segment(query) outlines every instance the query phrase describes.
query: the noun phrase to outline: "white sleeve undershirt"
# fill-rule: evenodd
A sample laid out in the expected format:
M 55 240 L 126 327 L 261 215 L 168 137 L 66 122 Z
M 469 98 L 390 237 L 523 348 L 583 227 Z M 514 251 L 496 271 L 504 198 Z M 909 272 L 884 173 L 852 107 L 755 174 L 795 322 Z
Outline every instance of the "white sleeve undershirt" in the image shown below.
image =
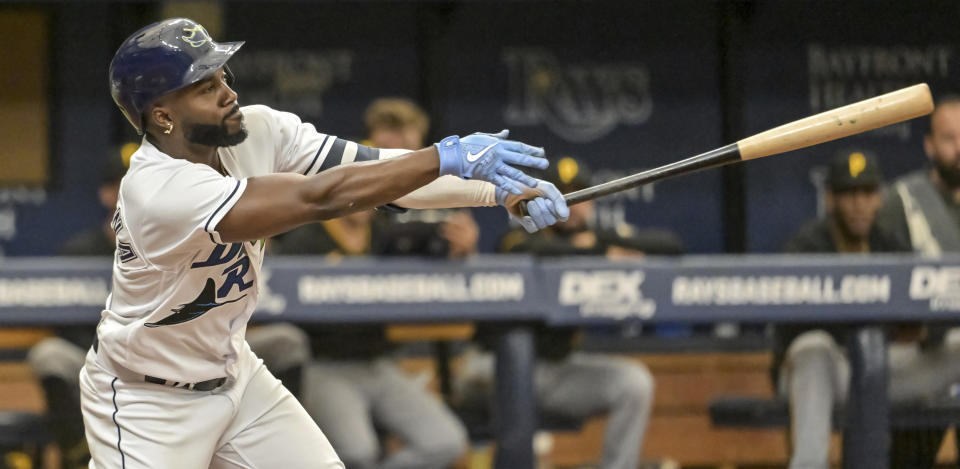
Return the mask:
M 396 200 L 394 204 L 407 208 L 420 209 L 469 207 L 478 206 L 492 206 L 496 205 L 494 185 L 484 181 L 474 180 L 466 180 L 450 175 L 440 177 L 428 184 Z M 379 159 L 387 159 L 411 152 L 409 150 L 397 149 L 380 149 Z

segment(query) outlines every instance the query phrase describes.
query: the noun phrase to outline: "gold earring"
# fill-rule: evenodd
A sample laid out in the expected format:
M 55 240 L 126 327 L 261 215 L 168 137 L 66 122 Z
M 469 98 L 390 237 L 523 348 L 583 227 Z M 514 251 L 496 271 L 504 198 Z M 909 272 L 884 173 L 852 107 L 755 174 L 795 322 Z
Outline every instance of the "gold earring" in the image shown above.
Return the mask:
M 171 133 L 173 129 L 173 124 L 171 123 L 169 123 L 168 128 L 164 130 L 164 134 L 171 134 Z

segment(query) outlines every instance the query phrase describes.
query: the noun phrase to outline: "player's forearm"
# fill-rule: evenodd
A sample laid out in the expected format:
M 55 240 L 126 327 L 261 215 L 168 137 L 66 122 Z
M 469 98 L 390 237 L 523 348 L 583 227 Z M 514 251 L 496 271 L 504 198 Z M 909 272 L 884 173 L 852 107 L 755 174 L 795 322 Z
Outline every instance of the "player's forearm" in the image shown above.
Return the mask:
M 484 181 L 472 180 L 465 180 L 452 176 L 443 176 L 430 183 L 398 199 L 394 203 L 402 207 L 418 209 L 470 207 L 483 206 L 496 206 L 495 193 L 495 186 Z
M 244 241 L 277 235 L 304 224 L 337 217 L 389 203 L 436 179 L 440 168 L 439 156 L 434 146 L 388 160 L 371 161 L 335 167 L 311 176 L 289 173 L 276 173 L 247 179 L 246 188 L 240 198 L 217 225 L 216 229 L 224 242 Z
M 309 178 L 302 194 L 303 199 L 311 208 L 311 218 L 318 220 L 336 218 L 354 212 L 375 207 L 392 202 L 437 179 L 439 171 L 439 158 L 436 148 L 432 146 L 394 158 L 335 167 Z
M 484 206 L 492 206 L 496 205 L 494 185 L 486 182 L 477 180 L 465 180 L 452 176 L 442 176 L 434 181 L 398 199 L 392 203 L 403 207 L 416 209 L 449 208 Z M 379 156 L 381 160 L 389 159 L 410 153 L 410 150 L 394 149 L 379 149 Z

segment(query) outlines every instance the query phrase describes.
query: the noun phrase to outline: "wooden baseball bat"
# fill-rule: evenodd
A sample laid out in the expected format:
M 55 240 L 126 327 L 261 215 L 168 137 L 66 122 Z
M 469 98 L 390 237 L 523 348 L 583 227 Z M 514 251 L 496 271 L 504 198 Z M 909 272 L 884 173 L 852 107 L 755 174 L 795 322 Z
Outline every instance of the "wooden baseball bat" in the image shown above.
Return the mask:
M 827 111 L 779 126 L 705 153 L 564 195 L 568 206 L 666 178 L 690 173 L 700 170 L 782 153 L 830 141 L 929 114 L 934 107 L 930 91 L 926 83 L 922 83 Z M 526 204 L 521 204 L 521 211 L 526 213 Z

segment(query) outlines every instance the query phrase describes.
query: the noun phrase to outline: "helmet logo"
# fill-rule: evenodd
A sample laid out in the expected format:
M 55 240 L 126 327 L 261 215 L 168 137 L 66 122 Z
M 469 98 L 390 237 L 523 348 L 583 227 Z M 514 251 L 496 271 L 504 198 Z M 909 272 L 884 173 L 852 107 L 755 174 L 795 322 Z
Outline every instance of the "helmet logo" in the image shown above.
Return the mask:
M 211 41 L 211 39 L 206 31 L 200 24 L 191 28 L 184 28 L 184 32 L 190 34 L 180 37 L 191 46 L 195 48 L 199 47 Z

